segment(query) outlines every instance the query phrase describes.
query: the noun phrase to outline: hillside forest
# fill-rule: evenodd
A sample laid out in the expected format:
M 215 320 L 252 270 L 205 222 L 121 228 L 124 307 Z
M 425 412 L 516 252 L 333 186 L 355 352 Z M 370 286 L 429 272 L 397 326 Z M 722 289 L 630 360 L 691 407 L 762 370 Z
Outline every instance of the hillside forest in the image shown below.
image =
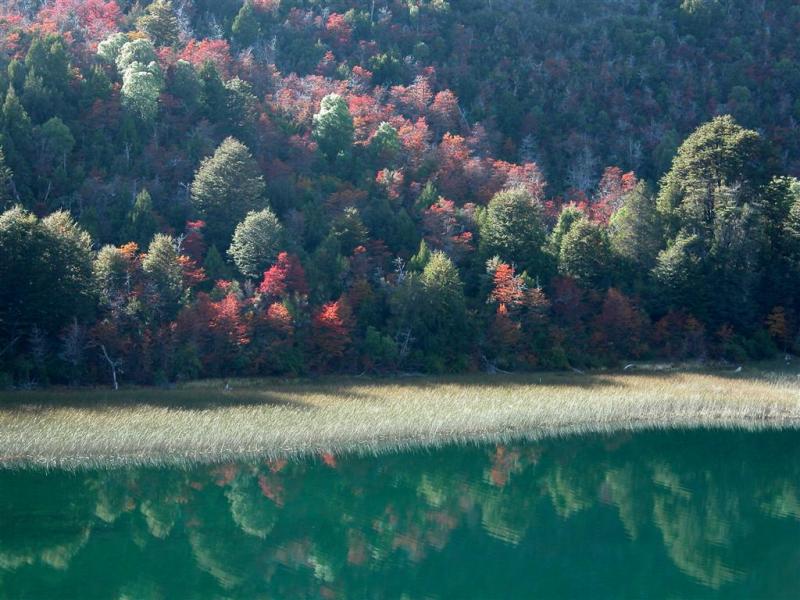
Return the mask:
M 738 362 L 800 351 L 800 5 L 797 0 L 289 0 L 5 0 L 0 15 L 0 387 L 58 384 L 162 384 L 201 377 L 532 370 L 617 366 L 631 360 L 711 359 Z

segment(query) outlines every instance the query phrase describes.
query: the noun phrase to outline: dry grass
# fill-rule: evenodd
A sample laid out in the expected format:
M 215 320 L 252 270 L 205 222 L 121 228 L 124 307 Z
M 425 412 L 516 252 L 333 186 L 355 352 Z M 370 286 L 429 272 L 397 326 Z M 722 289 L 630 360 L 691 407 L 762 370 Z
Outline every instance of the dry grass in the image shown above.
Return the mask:
M 734 428 L 800 427 L 800 380 L 795 373 L 771 374 L 749 371 L 736 374 L 680 371 L 622 374 L 561 374 L 393 379 L 331 379 L 318 382 L 232 381 L 233 391 L 224 391 L 222 382 L 195 382 L 173 390 L 131 389 L 115 393 L 96 389 L 0 393 L 0 466 L 71 468 L 223 461 L 246 458 L 272 458 L 300 453 L 333 452 L 377 452 L 416 446 L 661 427 L 730 427 Z

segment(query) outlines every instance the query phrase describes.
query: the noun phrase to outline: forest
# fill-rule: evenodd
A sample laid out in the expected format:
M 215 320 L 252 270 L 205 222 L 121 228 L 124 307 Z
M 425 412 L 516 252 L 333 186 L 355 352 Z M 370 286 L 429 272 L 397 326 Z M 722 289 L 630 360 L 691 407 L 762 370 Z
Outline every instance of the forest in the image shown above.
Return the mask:
M 795 0 L 227 0 L 5 0 L 0 15 L 0 386 L 160 384 L 210 377 L 521 371 L 613 367 L 634 360 L 721 360 L 735 363 L 800 352 L 800 4 Z

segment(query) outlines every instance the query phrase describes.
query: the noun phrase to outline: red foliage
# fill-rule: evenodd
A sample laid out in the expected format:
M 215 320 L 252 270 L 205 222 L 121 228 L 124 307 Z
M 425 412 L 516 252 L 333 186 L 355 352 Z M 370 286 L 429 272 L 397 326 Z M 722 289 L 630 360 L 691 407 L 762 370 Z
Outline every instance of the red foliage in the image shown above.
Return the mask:
M 281 252 L 278 256 L 275 264 L 266 271 L 257 291 L 270 298 L 284 298 L 291 294 L 308 294 L 308 289 L 304 270 L 298 258 L 285 252 Z
M 619 167 L 607 167 L 604 172 L 588 212 L 591 219 L 597 222 L 607 224 L 611 216 L 619 209 L 623 196 L 636 187 L 638 180 L 633 172 L 623 173 Z
M 188 42 L 178 58 L 189 62 L 199 69 L 207 61 L 211 61 L 216 67 L 222 77 L 226 78 L 230 75 L 231 65 L 231 60 L 229 43 L 223 39 L 206 39 L 199 41 L 193 39 Z
M 60 33 L 70 42 L 75 32 L 79 33 L 87 45 L 94 51 L 97 44 L 110 34 L 119 30 L 119 22 L 122 15 L 120 8 L 114 0 L 56 0 L 41 9 L 37 15 L 34 26 L 44 33 Z
M 436 94 L 429 108 L 428 113 L 430 121 L 435 130 L 441 133 L 455 130 L 459 119 L 458 101 L 455 95 L 449 90 L 444 90 Z
M 350 335 L 352 328 L 352 319 L 349 307 L 342 298 L 334 302 L 330 302 L 324 305 L 312 320 L 312 340 L 314 348 L 314 364 L 324 368 L 343 356 L 351 341 Z
M 241 346 L 246 345 L 249 341 L 248 331 L 241 314 L 241 303 L 235 294 L 231 293 L 219 301 L 211 303 L 211 316 L 209 324 L 209 328 L 214 335 L 234 346 Z
M 207 246 L 203 234 L 203 230 L 207 224 L 202 220 L 188 221 L 186 222 L 184 238 L 182 244 L 183 251 L 191 258 L 198 262 L 202 260 L 205 254 Z
M 474 249 L 472 242 L 472 233 L 466 230 L 466 226 L 471 216 L 472 205 L 468 205 L 461 209 L 457 209 L 453 201 L 440 197 L 437 202 L 423 212 L 423 226 L 426 233 L 425 240 L 434 248 L 443 250 L 452 258 L 457 261 Z
M 512 319 L 505 304 L 500 304 L 497 308 L 494 318 L 489 331 L 489 338 L 492 345 L 495 349 L 502 351 L 513 351 L 521 339 L 521 325 Z
M 705 330 L 703 325 L 694 317 L 685 313 L 677 311 L 670 311 L 655 324 L 653 334 L 653 341 L 660 352 L 673 359 L 702 356 L 705 351 Z
M 204 269 L 197 264 L 196 260 L 186 255 L 179 255 L 178 260 L 181 267 L 185 285 L 189 287 L 194 287 L 207 279 Z
M 464 138 L 459 135 L 444 133 L 438 148 L 438 157 L 439 167 L 437 173 L 437 184 L 441 192 L 446 196 L 455 198 L 462 201 L 468 192 L 468 184 L 464 169 L 470 158 L 471 152 Z
M 493 277 L 494 287 L 491 293 L 492 300 L 506 306 L 515 307 L 522 305 L 525 299 L 525 286 L 521 277 L 516 275 L 513 267 L 505 263 L 501 263 L 496 269 Z
M 333 12 L 335 13 L 330 14 L 325 24 L 325 28 L 328 39 L 339 46 L 343 46 L 347 44 L 351 41 L 352 33 L 352 29 L 342 14 Z
M 603 303 L 602 311 L 594 321 L 594 333 L 591 339 L 594 345 L 605 354 L 621 357 L 637 357 L 641 355 L 644 349 L 646 318 L 640 310 L 634 306 L 630 299 L 617 289 L 610 288 Z
M 430 137 L 431 135 L 424 117 L 419 117 L 416 122 L 404 121 L 398 128 L 398 136 L 405 151 L 405 155 L 406 163 L 413 169 L 418 169 L 423 163 L 430 146 Z
M 390 91 L 390 97 L 409 118 L 415 118 L 423 115 L 431 101 L 433 96 L 430 84 L 427 78 L 418 76 L 412 85 L 408 86 L 393 86 Z

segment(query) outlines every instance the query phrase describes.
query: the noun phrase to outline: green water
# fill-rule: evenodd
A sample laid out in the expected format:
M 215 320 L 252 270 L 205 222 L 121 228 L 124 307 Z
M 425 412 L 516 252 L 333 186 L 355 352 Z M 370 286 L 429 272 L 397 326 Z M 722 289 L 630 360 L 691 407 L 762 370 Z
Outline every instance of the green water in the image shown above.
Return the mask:
M 749 433 L 696 431 L 580 437 L 542 442 L 446 449 L 373 457 L 346 456 L 175 469 L 139 469 L 85 472 L 0 471 L 0 597 L 5 598 L 504 598 L 797 598 L 800 591 L 800 432 Z

